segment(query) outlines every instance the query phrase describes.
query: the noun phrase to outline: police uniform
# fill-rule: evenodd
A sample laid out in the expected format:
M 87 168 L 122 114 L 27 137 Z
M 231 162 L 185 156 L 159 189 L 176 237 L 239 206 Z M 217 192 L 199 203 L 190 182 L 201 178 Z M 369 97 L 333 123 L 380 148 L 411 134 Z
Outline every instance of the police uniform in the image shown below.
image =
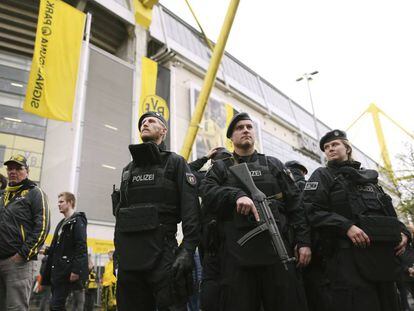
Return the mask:
M 180 252 L 188 252 L 192 255 L 199 241 L 199 203 L 197 195 L 195 178 L 184 159 L 173 152 L 166 151 L 163 142 L 159 145 L 150 142 L 137 145 L 130 145 L 130 150 L 133 160 L 123 170 L 120 191 L 120 202 L 116 209 L 115 245 L 119 263 L 117 291 L 117 304 L 118 310 L 165 310 L 174 305 L 185 304 L 187 298 L 191 293 L 191 270 L 189 275 L 173 275 L 171 268 L 176 259 L 177 245 L 176 237 L 178 223 L 182 221 L 183 240 L 180 246 Z
M 201 187 L 203 203 L 210 213 L 216 215 L 219 228 L 223 235 L 220 252 L 221 264 L 220 270 L 221 278 L 220 309 L 228 311 L 234 310 L 243 311 L 269 310 L 307 310 L 303 290 L 298 282 L 294 264 L 289 267 L 289 271 L 285 271 L 278 257 L 273 248 L 268 233 L 263 233 L 253 238 L 242 247 L 237 244 L 237 240 L 257 225 L 253 217 L 239 214 L 236 210 L 236 200 L 247 195 L 242 189 L 239 183 L 229 170 L 233 164 L 246 162 L 256 186 L 270 198 L 272 210 L 276 219 L 288 250 L 292 256 L 292 247 L 297 244 L 299 248 L 310 244 L 309 229 L 306 223 L 299 192 L 285 167 L 278 159 L 254 152 L 251 156 L 241 157 L 235 154 L 233 158 L 216 161 L 212 167 L 207 173 Z
M 402 232 L 409 236 L 407 229 L 398 220 L 390 198 L 378 184 L 378 173 L 373 170 L 361 169 L 359 161 L 329 161 L 326 167 L 316 169 L 305 186 L 304 198 L 308 216 L 312 229 L 317 232 L 320 240 L 320 254 L 326 263 L 326 270 L 320 272 L 325 274 L 329 282 L 328 299 L 321 310 L 345 311 L 398 311 L 398 305 L 394 282 L 398 277 L 400 270 L 399 260 L 395 255 L 394 247 L 399 244 Z M 369 236 L 371 243 L 368 248 L 358 248 L 353 245 L 346 234 L 353 224 L 358 226 Z M 335 130 L 322 137 L 320 147 L 322 151 L 325 143 L 338 138 L 346 139 L 345 132 Z

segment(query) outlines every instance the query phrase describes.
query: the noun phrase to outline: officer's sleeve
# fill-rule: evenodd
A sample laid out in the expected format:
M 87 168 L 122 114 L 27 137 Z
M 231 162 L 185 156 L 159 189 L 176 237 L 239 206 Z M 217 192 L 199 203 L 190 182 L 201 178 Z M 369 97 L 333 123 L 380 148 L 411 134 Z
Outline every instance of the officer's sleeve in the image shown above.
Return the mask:
M 189 163 L 188 164 L 192 172 L 193 171 L 198 172 L 204 165 L 208 160 L 209 159 L 205 156 L 200 158 L 199 158 L 194 161 L 193 161 Z
M 25 240 L 21 248 L 18 252 L 24 259 L 29 260 L 36 255 L 43 244 L 49 232 L 50 228 L 50 212 L 48 204 L 46 195 L 40 188 L 36 187 L 30 190 L 26 198 L 29 202 L 32 214 L 33 226 L 31 232 L 25 232 Z
M 318 168 L 311 176 L 305 186 L 304 193 L 304 199 L 306 212 L 310 223 L 312 227 L 320 229 L 321 228 L 332 230 L 332 231 L 341 235 L 346 235 L 348 230 L 354 223 L 353 221 L 333 211 L 329 201 L 329 191 L 331 182 L 327 178 L 321 171 L 327 168 Z
M 71 271 L 72 272 L 81 276 L 85 277 L 87 274 L 87 269 L 88 265 L 87 264 L 88 260 L 87 249 L 87 223 L 86 219 L 82 217 L 78 217 L 77 221 L 74 225 L 73 230 L 73 240 L 74 254 Z
M 243 196 L 248 196 L 245 192 L 240 189 L 235 187 L 223 186 L 222 183 L 227 179 L 227 171 L 224 162 L 217 160 L 207 173 L 200 186 L 200 193 L 203 200 L 203 206 L 212 214 L 225 217 L 228 213 L 232 213 L 236 206 L 236 200 Z
M 180 199 L 180 208 L 182 224 L 183 237 L 182 246 L 189 251 L 194 252 L 200 240 L 200 209 L 197 188 L 197 182 L 188 165 L 182 157 L 178 157 L 176 171 L 177 175 L 177 183 Z
M 293 227 L 295 236 L 295 243 L 299 248 L 303 246 L 310 246 L 311 243 L 310 238 L 310 227 L 306 220 L 303 204 L 303 199 L 300 190 L 299 190 L 289 172 L 279 160 L 269 157 L 268 160 L 271 165 L 276 168 L 276 170 L 272 169 L 271 172 L 276 172 L 277 176 L 274 176 L 280 181 L 280 185 L 285 198 L 286 214 L 289 220 L 289 224 Z

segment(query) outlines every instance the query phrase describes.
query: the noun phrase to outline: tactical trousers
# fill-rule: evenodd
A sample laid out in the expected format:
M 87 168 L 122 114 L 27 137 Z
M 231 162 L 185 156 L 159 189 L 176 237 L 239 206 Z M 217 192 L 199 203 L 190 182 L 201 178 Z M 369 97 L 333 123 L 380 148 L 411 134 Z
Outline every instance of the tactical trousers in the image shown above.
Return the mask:
M 330 283 L 330 289 L 332 302 L 329 310 L 336 311 L 399 311 L 398 300 L 395 283 L 393 282 L 372 282 L 367 280 L 362 277 L 355 264 L 351 248 L 339 248 L 327 261 L 327 272 Z
M 303 269 L 302 273 L 303 279 L 303 283 L 306 295 L 308 307 L 309 311 L 330 311 L 329 306 L 331 303 L 331 299 L 329 291 L 329 281 L 327 277 L 325 269 L 321 262 L 315 262 L 313 257 L 310 265 Z
M 203 262 L 203 273 L 201 285 L 200 301 L 201 309 L 204 311 L 219 311 L 220 309 L 219 303 L 220 299 L 220 261 L 218 255 L 205 254 Z
M 169 245 L 165 245 L 162 255 L 152 269 L 141 271 L 126 271 L 122 269 L 122 264 L 120 264 L 118 272 L 117 287 L 116 298 L 117 296 L 117 310 L 122 311 L 177 311 L 187 311 L 186 307 L 188 296 L 183 291 L 182 286 L 172 282 L 172 276 L 171 267 L 175 258 L 173 251 L 173 246 Z M 191 284 L 187 284 L 192 287 L 192 275 L 189 274 Z
M 307 307 L 305 295 L 303 288 L 298 279 L 297 273 L 293 265 L 287 271 L 279 263 L 267 266 L 253 267 L 246 268 L 237 266 L 232 260 L 226 260 L 225 269 L 221 286 L 220 311 L 283 311 L 287 310 L 292 311 L 306 311 Z

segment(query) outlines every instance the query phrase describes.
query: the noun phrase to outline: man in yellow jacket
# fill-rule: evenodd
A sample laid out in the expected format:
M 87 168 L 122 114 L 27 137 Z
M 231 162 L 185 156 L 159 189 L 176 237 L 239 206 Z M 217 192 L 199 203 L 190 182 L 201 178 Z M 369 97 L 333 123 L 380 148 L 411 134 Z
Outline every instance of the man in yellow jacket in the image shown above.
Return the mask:
M 104 273 L 102 279 L 102 284 L 103 288 L 102 293 L 102 304 L 103 310 L 108 311 L 116 310 L 116 278 L 114 274 L 114 264 L 113 257 L 114 251 L 108 251 L 109 262 L 105 266 Z

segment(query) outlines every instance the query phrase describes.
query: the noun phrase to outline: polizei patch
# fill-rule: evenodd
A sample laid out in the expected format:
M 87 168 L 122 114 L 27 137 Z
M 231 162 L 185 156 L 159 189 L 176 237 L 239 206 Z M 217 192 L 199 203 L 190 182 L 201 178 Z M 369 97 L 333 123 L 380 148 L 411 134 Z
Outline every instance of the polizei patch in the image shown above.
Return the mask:
M 254 177 L 258 177 L 262 176 L 262 171 L 258 170 L 253 170 L 255 171 L 250 171 L 251 176 Z
M 134 175 L 132 178 L 132 183 L 133 183 L 151 184 L 155 182 L 155 174 L 153 173 L 148 173 L 146 174 L 142 174 Z
M 305 190 L 316 190 L 318 187 L 318 182 L 306 182 L 304 189 Z

